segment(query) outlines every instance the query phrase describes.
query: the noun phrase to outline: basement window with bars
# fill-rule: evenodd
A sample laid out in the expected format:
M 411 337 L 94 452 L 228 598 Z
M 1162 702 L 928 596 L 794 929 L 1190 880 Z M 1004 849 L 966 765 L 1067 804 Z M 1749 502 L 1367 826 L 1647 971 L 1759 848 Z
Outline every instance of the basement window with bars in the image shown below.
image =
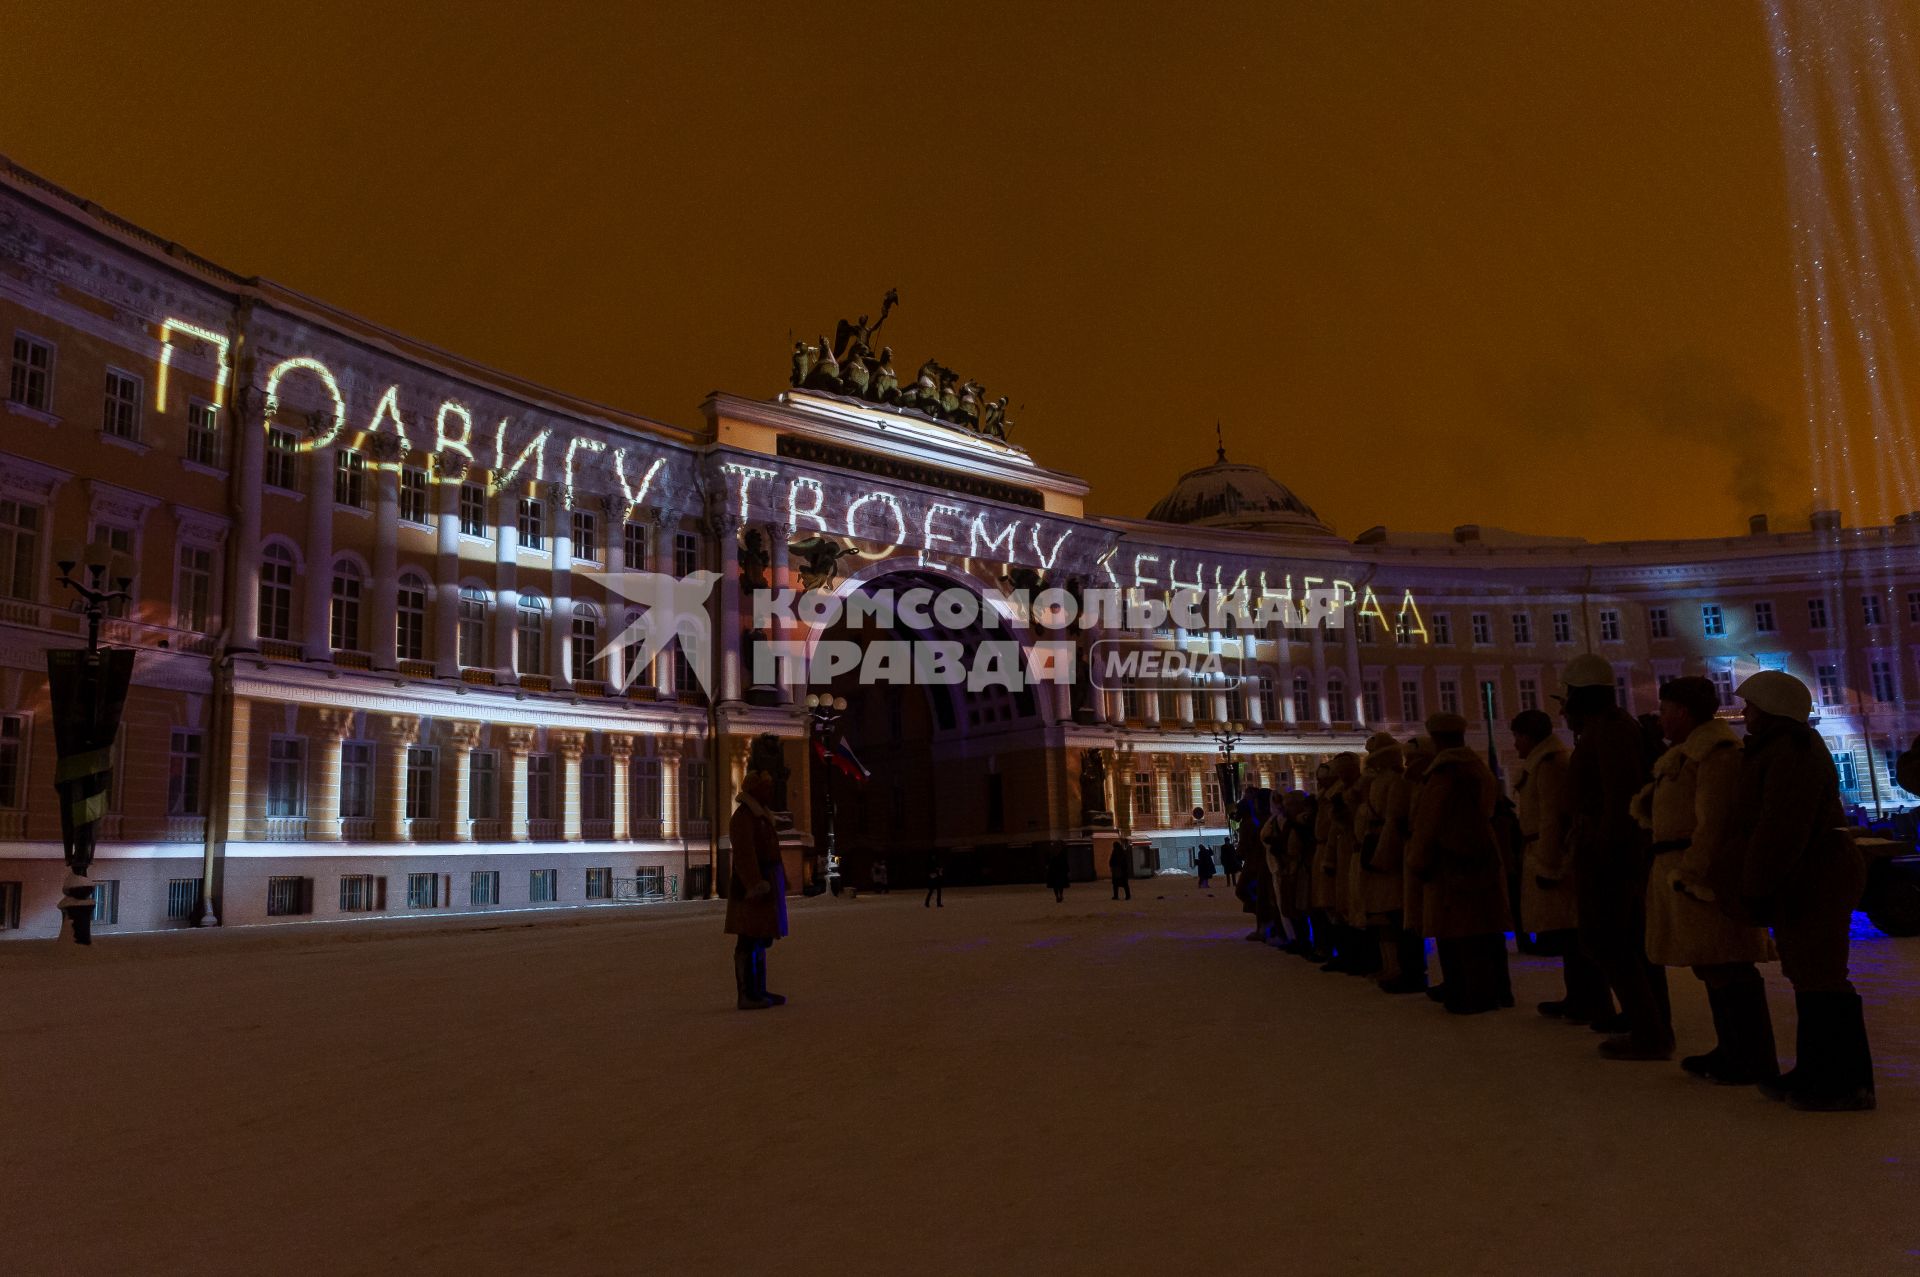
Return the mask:
M 585 871 L 585 895 L 588 900 L 610 899 L 613 893 L 612 878 L 612 871 L 610 867 L 604 868 L 590 868 Z
M 93 901 L 94 909 L 92 922 L 96 925 L 114 925 L 118 923 L 120 884 L 118 880 L 95 880 Z
M 437 908 L 439 904 L 440 875 L 436 873 L 409 873 L 408 879 L 407 907 L 415 909 Z
M 473 871 L 470 875 L 470 905 L 494 905 L 499 903 L 499 873 L 495 871 Z
M 298 876 L 272 876 L 268 880 L 267 914 L 271 916 L 294 916 L 312 914 L 312 879 Z
M 23 884 L 17 881 L 0 882 L 0 930 L 18 929 Z
M 384 910 L 386 906 L 386 878 L 372 875 L 345 875 L 339 879 L 339 912 L 363 912 Z
M 540 869 L 529 871 L 529 903 L 548 903 L 557 901 L 557 869 Z
M 200 900 L 202 878 L 187 878 L 169 879 L 166 916 L 168 920 L 190 920 L 197 911 Z

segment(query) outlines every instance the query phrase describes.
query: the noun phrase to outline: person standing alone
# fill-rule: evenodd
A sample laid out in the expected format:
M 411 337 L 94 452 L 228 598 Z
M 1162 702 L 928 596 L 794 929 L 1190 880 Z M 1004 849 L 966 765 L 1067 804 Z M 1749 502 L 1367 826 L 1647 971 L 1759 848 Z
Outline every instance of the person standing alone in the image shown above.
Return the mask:
M 1124 890 L 1126 900 L 1131 900 L 1130 880 L 1131 876 L 1130 850 L 1124 840 L 1116 840 L 1110 852 L 1108 864 L 1113 890 L 1113 900 L 1121 899 Z
M 943 906 L 944 865 L 941 853 L 936 849 L 929 852 L 927 864 L 927 893 L 922 907 Z
M 736 936 L 734 959 L 738 1010 L 757 1010 L 785 1004 L 786 998 L 766 989 L 766 953 L 775 940 L 788 933 L 785 894 L 785 876 L 772 814 L 765 805 L 773 793 L 773 780 L 768 772 L 756 771 L 746 775 L 729 828 L 732 867 L 727 896 L 725 933 Z

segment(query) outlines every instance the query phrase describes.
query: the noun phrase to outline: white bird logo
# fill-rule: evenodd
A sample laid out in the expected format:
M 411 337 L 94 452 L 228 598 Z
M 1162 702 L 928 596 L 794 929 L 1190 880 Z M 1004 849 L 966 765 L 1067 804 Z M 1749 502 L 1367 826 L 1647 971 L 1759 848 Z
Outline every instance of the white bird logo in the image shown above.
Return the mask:
M 709 630 L 708 600 L 721 574 L 702 568 L 682 578 L 642 570 L 586 574 L 603 582 L 608 589 L 645 609 L 595 656 L 602 661 L 614 650 L 639 639 L 642 647 L 624 671 L 623 691 L 630 687 L 638 675 L 677 637 L 701 688 L 709 690 L 710 654 L 705 639 Z

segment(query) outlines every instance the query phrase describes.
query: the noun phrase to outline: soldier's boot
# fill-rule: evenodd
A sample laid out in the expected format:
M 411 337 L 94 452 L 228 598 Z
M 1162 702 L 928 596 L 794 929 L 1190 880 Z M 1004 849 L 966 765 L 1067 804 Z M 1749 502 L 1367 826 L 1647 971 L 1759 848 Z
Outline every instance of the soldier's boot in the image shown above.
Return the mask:
M 1815 1050 L 1811 1069 L 1804 1055 L 1795 1067 L 1800 1077 L 1785 1098 L 1793 1108 L 1807 1112 L 1868 1111 L 1877 1107 L 1870 1049 L 1866 1033 L 1862 1001 L 1856 991 L 1844 990 L 1800 995 L 1802 1024 L 1806 1023 L 1808 1012 L 1813 1012 L 1816 1022 L 1810 1044 Z
M 1739 1042 L 1740 1029 L 1732 1020 L 1730 1003 L 1734 988 L 1709 986 L 1706 990 L 1716 1038 L 1715 1046 L 1709 1052 L 1685 1057 L 1681 1060 L 1681 1068 L 1694 1076 L 1717 1080 L 1730 1058 L 1730 1048 Z

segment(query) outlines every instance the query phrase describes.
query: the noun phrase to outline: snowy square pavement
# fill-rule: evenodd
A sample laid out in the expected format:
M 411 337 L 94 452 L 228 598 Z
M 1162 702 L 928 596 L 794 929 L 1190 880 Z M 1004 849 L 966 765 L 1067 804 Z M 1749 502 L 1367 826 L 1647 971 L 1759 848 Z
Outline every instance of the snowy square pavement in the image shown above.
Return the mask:
M 947 891 L 945 909 L 922 909 L 919 894 L 793 902 L 793 937 L 774 949 L 769 976 L 791 1005 L 751 1015 L 733 1010 L 729 946 L 713 904 L 115 937 L 82 956 L 41 943 L 0 944 L 0 1271 L 11 1273 L 1263 1273 L 1920 1273 L 1920 944 L 1862 932 L 1855 957 L 1880 1071 L 1878 1114 L 1810 1116 L 1683 1076 L 1675 1065 L 1602 1062 L 1591 1032 L 1542 1020 L 1528 1008 L 1555 990 L 1546 960 L 1517 960 L 1521 1011 L 1464 1019 L 1242 941 L 1247 926 L 1226 893 L 1160 878 L 1114 904 L 1105 885 L 1077 885 L 1060 906 L 1041 888 Z M 1674 975 L 1681 1049 L 1704 1050 L 1708 1025 L 1697 981 Z M 1791 1051 L 1790 1000 L 1772 969 L 1777 1029 Z

